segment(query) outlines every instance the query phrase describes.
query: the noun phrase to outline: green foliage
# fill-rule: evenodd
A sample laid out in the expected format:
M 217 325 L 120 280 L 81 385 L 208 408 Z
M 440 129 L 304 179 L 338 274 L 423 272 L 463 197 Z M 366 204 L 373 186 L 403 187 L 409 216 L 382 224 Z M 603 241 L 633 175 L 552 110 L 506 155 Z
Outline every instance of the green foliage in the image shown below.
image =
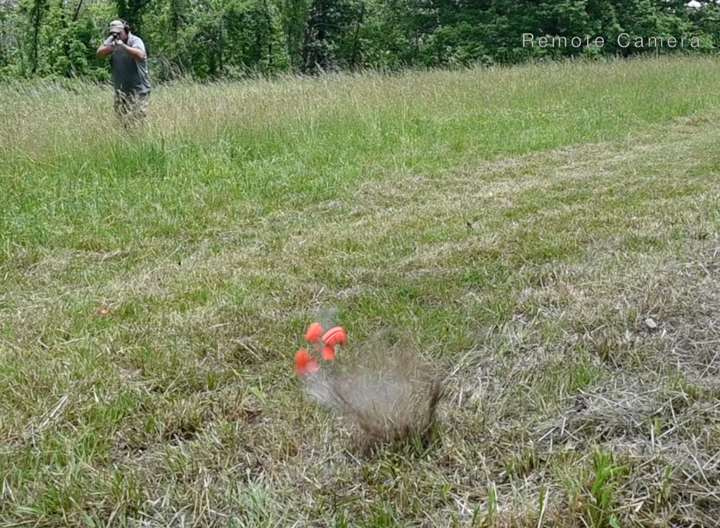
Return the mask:
M 8 0 L 0 4 L 0 70 L 11 76 L 89 76 L 97 79 L 106 76 L 107 66 L 93 57 L 108 20 L 118 17 L 128 20 L 134 31 L 144 39 L 152 64 L 153 77 L 160 80 L 189 75 L 202 80 L 292 71 L 310 73 L 336 70 L 372 68 L 394 70 L 406 67 L 466 66 L 476 64 L 517 63 L 529 60 L 663 53 L 673 51 L 672 47 L 628 46 L 617 40 L 653 37 L 687 39 L 682 49 L 712 53 L 720 43 L 720 6 L 714 2 L 703 2 L 700 8 L 688 8 L 684 0 L 343 0 L 150 0 L 75 0 L 68 2 L 60 0 Z M 524 45 L 522 35 L 527 33 L 540 37 L 603 37 L 604 46 L 588 44 L 541 47 Z
M 83 9 L 83 0 L 71 3 L 60 0 L 22 0 L 17 6 L 17 10 L 5 10 L 4 18 L 10 23 L 3 25 L 3 18 L 0 14 L 0 37 L 4 45 L 0 47 L 0 66 L 10 67 L 14 76 L 67 77 L 82 76 L 96 78 L 103 78 L 94 57 L 98 41 L 98 24 L 94 24 L 92 18 L 80 16 Z M 94 12 L 107 16 L 107 12 L 100 10 L 88 10 L 88 14 Z
M 0 78 L 6 76 L 10 76 L 13 70 L 13 66 L 17 67 L 19 51 L 18 35 L 14 28 L 17 27 L 18 19 L 18 15 L 10 9 L 4 4 L 0 2 Z
M 616 464 L 614 457 L 611 453 L 596 451 L 593 456 L 593 463 L 594 477 L 589 490 L 589 501 L 584 517 L 587 525 L 592 528 L 619 528 L 619 521 L 614 512 L 616 505 L 616 491 L 619 479 L 628 472 L 627 468 Z
M 279 10 L 268 0 L 203 0 L 191 2 L 187 0 L 171 0 L 167 3 L 159 3 L 146 17 L 146 26 L 158 29 L 147 33 L 148 42 L 157 44 L 154 50 L 155 72 L 161 79 L 183 74 L 191 74 L 200 79 L 241 76 L 250 73 L 273 73 L 288 70 L 289 60 Z
M 63 0 L 52 0 L 47 17 L 47 21 L 42 28 L 40 43 L 45 52 L 43 56 L 43 62 L 40 68 L 41 73 L 48 75 L 54 75 L 70 77 L 86 73 L 88 68 L 87 48 L 81 39 L 82 35 L 76 26 L 77 22 L 70 20 Z

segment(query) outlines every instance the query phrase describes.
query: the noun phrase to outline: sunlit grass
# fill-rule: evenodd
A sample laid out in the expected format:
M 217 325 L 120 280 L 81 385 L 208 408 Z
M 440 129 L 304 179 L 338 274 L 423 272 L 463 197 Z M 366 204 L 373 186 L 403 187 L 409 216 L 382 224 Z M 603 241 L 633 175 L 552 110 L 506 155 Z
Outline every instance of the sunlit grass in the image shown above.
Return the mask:
M 544 66 L 462 72 L 410 73 L 387 78 L 376 74 L 205 85 L 182 84 L 159 87 L 152 96 L 150 121 L 143 134 L 120 131 L 112 113 L 109 88 L 71 83 L 72 92 L 53 85 L 1 86 L 0 113 L 6 121 L 0 132 L 4 192 L 0 199 L 3 243 L 83 248 L 114 249 L 140 237 L 203 236 L 212 211 L 221 215 L 246 203 L 263 212 L 338 197 L 361 182 L 401 169 L 437 173 L 451 166 L 582 143 L 619 138 L 673 118 L 690 115 L 712 107 L 720 98 L 716 89 L 720 76 L 716 63 L 711 58 Z

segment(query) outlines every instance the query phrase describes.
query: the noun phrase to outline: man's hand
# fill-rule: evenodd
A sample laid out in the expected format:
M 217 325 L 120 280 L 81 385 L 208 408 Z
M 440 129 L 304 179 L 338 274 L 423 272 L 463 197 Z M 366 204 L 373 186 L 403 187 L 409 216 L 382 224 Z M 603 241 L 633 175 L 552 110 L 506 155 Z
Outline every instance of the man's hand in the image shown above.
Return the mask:
M 98 58 L 104 58 L 112 54 L 119 39 L 114 38 L 110 37 L 104 41 L 98 49 L 96 53 Z

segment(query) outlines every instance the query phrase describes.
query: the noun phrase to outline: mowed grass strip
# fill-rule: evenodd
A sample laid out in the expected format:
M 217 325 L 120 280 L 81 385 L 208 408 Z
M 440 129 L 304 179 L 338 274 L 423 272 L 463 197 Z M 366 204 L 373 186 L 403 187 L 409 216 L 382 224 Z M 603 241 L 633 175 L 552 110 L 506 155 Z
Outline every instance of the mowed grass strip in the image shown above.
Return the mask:
M 4 200 L 0 348 L 1 518 L 5 524 L 176 524 L 270 526 L 301 524 L 388 526 L 400 525 L 551 526 L 708 523 L 717 516 L 720 365 L 717 356 L 720 137 L 712 60 L 683 59 L 416 74 L 162 88 L 154 100 L 154 115 L 142 137 L 127 139 L 109 128 L 103 92 L 89 88 L 87 107 L 66 91 L 15 94 L 17 135 L 3 143 Z M 330 314 L 351 331 L 349 354 L 361 355 L 378 334 L 405 341 L 447 372 L 448 396 L 442 407 L 442 426 L 432 446 L 399 446 L 363 458 L 352 450 L 347 430 L 303 400 L 291 373 L 291 359 L 307 321 Z M 77 105 L 78 119 L 58 125 L 61 104 Z

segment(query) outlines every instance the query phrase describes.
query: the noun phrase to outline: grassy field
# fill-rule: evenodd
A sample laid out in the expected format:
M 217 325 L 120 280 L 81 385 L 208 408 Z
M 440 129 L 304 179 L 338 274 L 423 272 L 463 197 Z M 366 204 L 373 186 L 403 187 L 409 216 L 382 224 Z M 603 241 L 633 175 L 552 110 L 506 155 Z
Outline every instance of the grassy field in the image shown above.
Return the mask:
M 521 527 L 718 526 L 720 505 L 720 61 L 679 58 L 625 62 L 553 65 L 385 76 L 370 74 L 209 85 L 181 84 L 156 88 L 146 129 L 129 135 L 116 127 L 109 88 L 81 84 L 0 86 L 0 462 L 0 526 L 434 526 Z M 394 445 L 368 455 L 355 451 L 349 429 L 305 399 L 292 371 L 292 358 L 307 323 L 329 313 L 351 334 L 345 354 L 361 358 L 378 334 L 403 340 L 444 373 L 446 389 L 438 430 L 430 445 Z

